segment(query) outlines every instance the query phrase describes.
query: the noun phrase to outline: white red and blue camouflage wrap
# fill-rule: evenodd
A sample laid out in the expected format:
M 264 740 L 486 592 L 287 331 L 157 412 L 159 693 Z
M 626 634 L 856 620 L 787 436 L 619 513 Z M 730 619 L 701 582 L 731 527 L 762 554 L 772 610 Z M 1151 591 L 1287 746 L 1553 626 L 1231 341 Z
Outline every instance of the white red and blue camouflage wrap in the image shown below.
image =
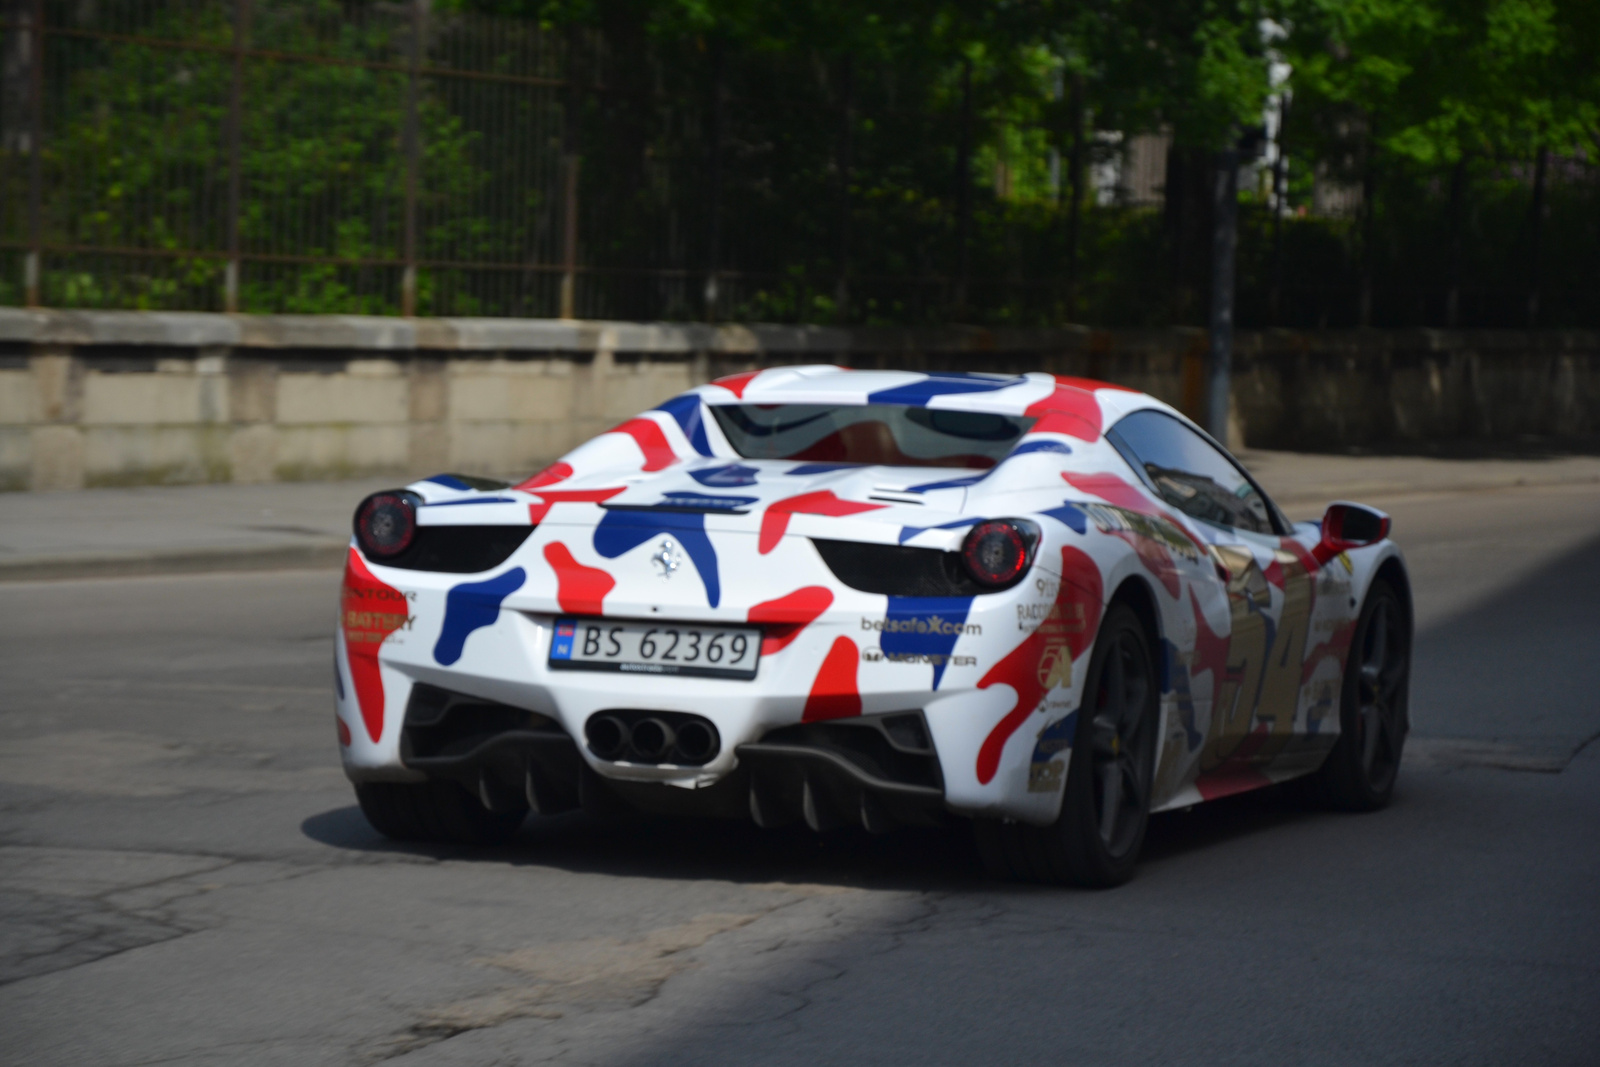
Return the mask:
M 1103 433 L 1135 409 L 1176 412 L 1145 394 L 1097 382 L 1034 373 L 1009 377 L 801 366 L 741 374 L 696 388 L 601 434 L 516 488 L 480 492 L 447 475 L 416 483 L 419 525 L 477 524 L 537 526 L 511 557 L 488 573 L 468 576 L 388 568 L 349 549 L 336 654 L 338 726 L 346 772 L 353 780 L 414 780 L 399 758 L 401 720 L 413 684 L 426 683 L 548 715 L 579 740 L 590 714 L 620 705 L 692 712 L 713 719 L 724 745 L 709 765 L 686 768 L 620 765 L 582 756 L 602 776 L 706 786 L 734 769 L 737 745 L 794 723 L 921 707 L 936 748 L 949 811 L 1047 824 L 1060 808 L 1081 691 L 1098 624 L 1111 597 L 1127 582 L 1140 582 L 1160 617 L 1161 729 L 1151 810 L 1187 805 L 1315 770 L 1340 731 L 1340 682 L 1362 595 L 1380 566 L 1399 553 L 1390 541 L 1335 555 L 1322 547 L 1317 523 L 1300 523 L 1285 537 L 1241 533 L 1193 521 L 1152 494 Z M 1004 460 L 986 471 L 741 459 L 705 406 L 734 403 L 854 405 L 888 403 L 1030 416 L 1037 420 Z M 1015 588 L 971 597 L 896 597 L 863 593 L 839 583 L 812 545 L 810 537 L 957 550 L 971 525 L 988 518 L 1031 518 L 1043 532 L 1030 573 Z M 554 618 L 574 614 L 638 619 L 763 624 L 762 657 L 754 681 L 550 670 L 547 663 Z M 743 514 L 607 510 L 601 502 L 648 505 L 675 494 L 738 497 Z M 667 581 L 649 559 L 663 534 L 680 544 L 689 564 Z

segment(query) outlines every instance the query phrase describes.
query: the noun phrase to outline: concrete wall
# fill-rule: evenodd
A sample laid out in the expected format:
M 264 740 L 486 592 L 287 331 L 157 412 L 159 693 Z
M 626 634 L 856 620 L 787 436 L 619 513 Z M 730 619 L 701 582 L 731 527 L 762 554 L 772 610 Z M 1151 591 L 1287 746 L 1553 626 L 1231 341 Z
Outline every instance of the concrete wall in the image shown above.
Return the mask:
M 399 477 L 449 470 L 498 474 L 528 473 L 583 440 L 682 389 L 724 373 L 770 364 L 831 361 L 861 367 L 1052 372 L 1100 377 L 1138 387 L 1193 411 L 1201 394 L 1205 344 L 1201 331 L 975 330 L 910 331 L 492 320 L 438 320 L 101 312 L 0 311 L 0 489 L 45 489 L 216 481 L 253 482 L 389 474 Z M 1275 332 L 1241 334 L 1236 359 L 1234 444 L 1283 449 L 1426 448 L 1456 442 L 1509 447 L 1591 448 L 1600 436 L 1600 334 L 1444 333 L 1423 331 L 1310 334 Z

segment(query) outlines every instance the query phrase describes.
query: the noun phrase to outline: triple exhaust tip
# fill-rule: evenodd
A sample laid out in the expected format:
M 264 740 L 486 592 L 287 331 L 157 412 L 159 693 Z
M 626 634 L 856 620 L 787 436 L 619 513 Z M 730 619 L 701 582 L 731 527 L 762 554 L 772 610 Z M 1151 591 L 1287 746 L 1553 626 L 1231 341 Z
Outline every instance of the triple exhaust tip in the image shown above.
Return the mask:
M 719 746 L 715 729 L 704 720 L 690 719 L 676 726 L 658 717 L 647 717 L 631 725 L 622 718 L 611 714 L 599 714 L 589 720 L 586 731 L 589 748 L 598 758 L 608 761 L 630 760 L 645 763 L 667 763 L 669 755 L 676 758 L 672 761 L 692 765 L 703 764 L 716 755 Z

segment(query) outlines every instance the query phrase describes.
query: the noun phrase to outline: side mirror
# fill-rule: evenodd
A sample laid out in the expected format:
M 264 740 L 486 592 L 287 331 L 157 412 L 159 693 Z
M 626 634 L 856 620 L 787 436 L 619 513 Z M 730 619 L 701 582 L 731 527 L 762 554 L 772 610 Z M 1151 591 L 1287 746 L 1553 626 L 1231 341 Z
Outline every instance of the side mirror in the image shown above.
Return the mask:
M 1335 502 L 1328 507 L 1321 524 L 1321 542 L 1331 557 L 1346 550 L 1365 547 L 1377 543 L 1388 536 L 1391 526 L 1391 518 L 1386 514 L 1363 505 L 1347 502 Z

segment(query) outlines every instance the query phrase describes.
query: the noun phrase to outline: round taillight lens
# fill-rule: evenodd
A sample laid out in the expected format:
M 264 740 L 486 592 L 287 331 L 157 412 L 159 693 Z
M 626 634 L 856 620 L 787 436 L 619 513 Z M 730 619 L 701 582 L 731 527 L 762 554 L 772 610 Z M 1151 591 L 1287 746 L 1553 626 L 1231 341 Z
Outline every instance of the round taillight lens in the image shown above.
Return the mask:
M 1026 571 L 1030 561 L 1031 540 L 1017 523 L 1001 520 L 982 522 L 971 529 L 963 542 L 962 558 L 967 569 L 975 580 L 984 586 L 999 587 L 1013 583 Z
M 405 552 L 415 540 L 417 526 L 415 501 L 411 494 L 397 491 L 387 491 L 371 495 L 362 502 L 355 513 L 354 524 L 355 535 L 360 549 L 366 556 L 378 559 L 391 558 Z

